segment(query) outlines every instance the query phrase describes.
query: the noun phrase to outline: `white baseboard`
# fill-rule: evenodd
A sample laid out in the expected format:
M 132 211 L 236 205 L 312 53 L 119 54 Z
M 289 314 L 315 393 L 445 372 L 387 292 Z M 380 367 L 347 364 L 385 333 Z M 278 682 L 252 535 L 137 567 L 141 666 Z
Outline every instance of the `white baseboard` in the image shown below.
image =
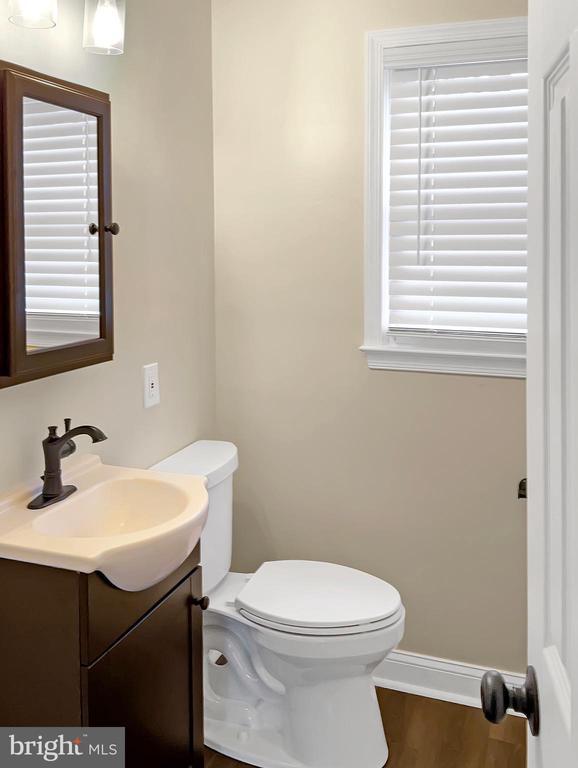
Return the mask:
M 473 707 L 481 707 L 480 694 L 480 685 L 482 677 L 488 669 L 468 664 L 398 650 L 392 652 L 384 662 L 375 670 L 374 677 L 376 686 Z M 502 672 L 507 684 L 518 686 L 524 683 L 524 675 Z

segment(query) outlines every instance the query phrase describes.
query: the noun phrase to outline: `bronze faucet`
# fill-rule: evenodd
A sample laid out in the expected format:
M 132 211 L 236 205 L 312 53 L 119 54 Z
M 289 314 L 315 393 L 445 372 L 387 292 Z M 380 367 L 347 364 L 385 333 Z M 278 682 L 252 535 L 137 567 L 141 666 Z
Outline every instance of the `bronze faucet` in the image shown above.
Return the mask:
M 29 509 L 37 510 L 49 506 L 65 499 L 78 489 L 73 485 L 63 486 L 62 479 L 61 460 L 73 454 L 76 450 L 76 444 L 73 439 L 80 435 L 87 435 L 91 438 L 93 443 L 102 442 L 108 438 L 99 428 L 91 426 L 81 426 L 71 429 L 71 419 L 65 419 L 65 434 L 58 437 L 58 427 L 50 425 L 48 435 L 43 442 L 43 448 L 45 460 L 45 470 L 41 479 L 44 481 L 43 490 L 41 494 L 28 504 Z

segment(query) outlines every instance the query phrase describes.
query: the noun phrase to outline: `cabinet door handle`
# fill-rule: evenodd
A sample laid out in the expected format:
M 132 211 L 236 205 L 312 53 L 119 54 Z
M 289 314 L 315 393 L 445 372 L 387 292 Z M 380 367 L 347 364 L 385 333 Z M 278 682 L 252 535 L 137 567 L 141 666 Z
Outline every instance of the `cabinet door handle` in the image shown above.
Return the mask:
M 204 596 L 200 598 L 192 597 L 191 600 L 192 605 L 199 607 L 203 611 L 207 610 L 210 605 L 210 600 L 208 596 Z
M 120 225 L 114 222 L 109 225 L 105 225 L 104 231 L 111 234 L 115 236 L 120 233 Z M 99 226 L 95 223 L 91 223 L 89 226 L 89 233 L 92 235 L 96 235 L 99 231 Z

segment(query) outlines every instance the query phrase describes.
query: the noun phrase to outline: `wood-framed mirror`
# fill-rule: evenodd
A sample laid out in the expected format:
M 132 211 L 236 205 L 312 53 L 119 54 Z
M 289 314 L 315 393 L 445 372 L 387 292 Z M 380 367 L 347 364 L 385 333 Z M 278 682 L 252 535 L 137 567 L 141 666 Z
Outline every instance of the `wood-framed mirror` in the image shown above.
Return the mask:
M 109 95 L 37 73 L 0 61 L 2 222 L 1 231 L 0 388 L 113 359 L 112 239 L 120 227 L 112 221 L 111 186 L 111 113 Z

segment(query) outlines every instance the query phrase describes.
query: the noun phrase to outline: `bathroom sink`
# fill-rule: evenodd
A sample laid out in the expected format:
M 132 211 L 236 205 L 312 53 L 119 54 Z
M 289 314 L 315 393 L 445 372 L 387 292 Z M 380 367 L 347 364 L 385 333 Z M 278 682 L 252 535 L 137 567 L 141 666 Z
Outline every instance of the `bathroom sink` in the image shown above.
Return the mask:
M 122 535 L 150 529 L 176 518 L 186 510 L 189 500 L 185 492 L 167 482 L 141 478 L 109 480 L 89 489 L 83 494 L 74 496 L 67 505 L 41 515 L 34 521 L 33 526 L 36 530 L 46 535 L 78 537 L 106 537 Z
M 65 482 L 74 482 L 79 491 L 45 510 L 29 511 L 26 505 L 38 489 L 29 487 L 0 500 L 0 557 L 88 573 L 100 571 L 117 587 L 130 591 L 142 590 L 159 582 L 181 565 L 198 543 L 207 518 L 208 500 L 205 477 L 173 474 L 104 465 L 97 456 L 85 456 L 68 461 L 65 470 Z

